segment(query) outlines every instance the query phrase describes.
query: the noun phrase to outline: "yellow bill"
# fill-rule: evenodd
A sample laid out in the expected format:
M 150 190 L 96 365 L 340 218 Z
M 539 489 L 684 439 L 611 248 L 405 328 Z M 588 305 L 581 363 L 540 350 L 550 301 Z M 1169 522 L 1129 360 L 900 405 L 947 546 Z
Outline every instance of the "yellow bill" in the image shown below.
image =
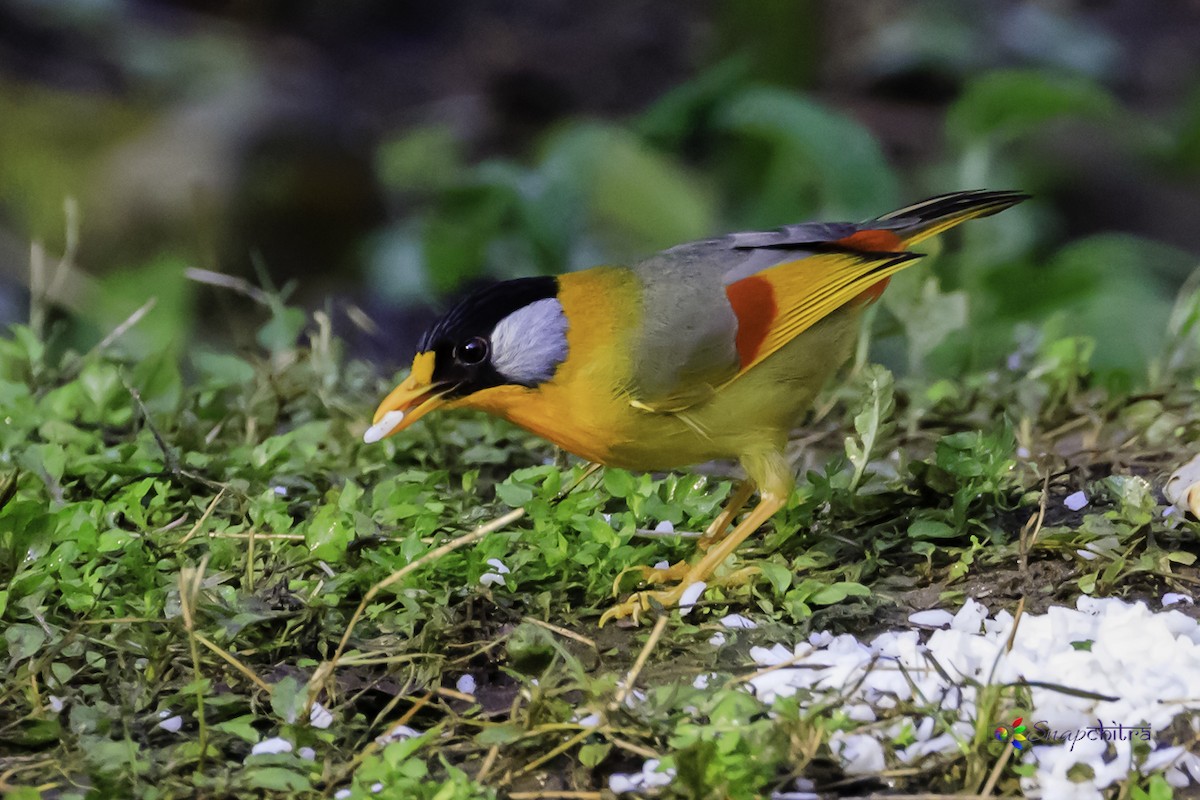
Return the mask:
M 375 412 L 373 423 L 364 434 L 363 441 L 368 444 L 375 443 L 408 427 L 421 417 L 444 404 L 444 390 L 439 392 L 432 384 L 434 354 L 430 351 L 416 355 L 410 375 L 383 400 Z

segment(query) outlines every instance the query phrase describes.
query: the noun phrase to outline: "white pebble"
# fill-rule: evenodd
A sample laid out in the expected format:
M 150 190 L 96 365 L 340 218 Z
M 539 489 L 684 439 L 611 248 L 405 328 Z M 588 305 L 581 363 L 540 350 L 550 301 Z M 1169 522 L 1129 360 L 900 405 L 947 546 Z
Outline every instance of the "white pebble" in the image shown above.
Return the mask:
M 662 772 L 658 772 L 659 760 L 651 758 L 644 763 L 641 772 L 624 774 L 616 773 L 609 777 L 609 789 L 616 794 L 620 794 L 664 786 L 670 783 L 674 777 L 674 770 L 669 769 Z
M 313 705 L 310 711 L 310 723 L 314 728 L 323 729 L 329 728 L 333 722 L 333 714 L 320 703 L 316 701 Z
M 1078 491 L 1064 498 L 1063 504 L 1066 508 L 1072 511 L 1078 511 L 1089 505 L 1089 501 L 1086 495 L 1083 491 Z
M 291 752 L 293 748 L 292 743 L 287 740 L 280 737 L 275 737 L 263 740 L 254 745 L 251 750 L 251 755 L 278 754 Z
M 881 743 L 872 736 L 864 734 L 845 734 L 838 730 L 830 738 L 831 749 L 841 758 L 845 771 L 852 775 L 864 775 L 882 772 L 885 766 L 884 752 Z
M 947 628 L 954 622 L 954 616 L 950 612 L 940 609 L 931 609 L 920 611 L 909 615 L 908 619 L 911 624 L 921 627 L 934 628 Z
M 183 720 L 182 716 L 176 715 L 167 718 L 158 723 L 157 727 L 172 733 L 175 733 L 182 729 Z
M 708 585 L 704 582 L 695 582 L 686 587 L 681 596 L 679 602 L 679 611 L 682 616 L 688 615 Z
M 467 695 L 474 695 L 476 690 L 476 682 L 473 676 L 469 674 L 465 674 L 460 676 L 456 683 L 456 690 Z
M 406 725 L 396 725 L 386 733 L 376 739 L 377 743 L 381 745 L 385 745 L 392 742 L 410 738 L 414 738 L 421 735 L 418 731 Z
M 510 569 L 502 562 L 497 558 L 492 558 L 487 560 L 487 564 L 492 567 L 496 571 L 483 574 L 480 578 L 480 584 L 489 587 L 495 585 L 507 586 L 506 580 L 503 576 L 510 573 Z

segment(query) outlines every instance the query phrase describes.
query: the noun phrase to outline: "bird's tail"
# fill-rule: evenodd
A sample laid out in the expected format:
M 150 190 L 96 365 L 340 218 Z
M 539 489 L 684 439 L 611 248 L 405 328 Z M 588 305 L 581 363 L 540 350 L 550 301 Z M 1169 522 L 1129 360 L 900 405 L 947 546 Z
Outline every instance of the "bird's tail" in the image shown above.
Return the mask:
M 970 190 L 936 196 L 881 216 L 874 220 L 862 223 L 861 228 L 870 229 L 879 223 L 878 227 L 893 232 L 902 240 L 903 249 L 939 234 L 965 221 L 998 213 L 1030 197 L 1026 194 L 1018 191 L 990 190 Z

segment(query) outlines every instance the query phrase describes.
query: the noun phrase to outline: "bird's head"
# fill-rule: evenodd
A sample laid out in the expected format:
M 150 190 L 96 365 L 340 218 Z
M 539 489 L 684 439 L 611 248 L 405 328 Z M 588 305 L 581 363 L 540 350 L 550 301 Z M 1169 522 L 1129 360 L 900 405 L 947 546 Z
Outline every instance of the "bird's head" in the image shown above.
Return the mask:
M 370 444 L 402 430 L 431 411 L 448 404 L 469 406 L 472 396 L 491 388 L 509 385 L 533 387 L 552 379 L 557 368 L 567 356 L 567 320 L 557 297 L 558 283 L 554 277 L 536 277 L 507 281 L 476 291 L 463 299 L 421 336 L 409 376 L 384 399 L 375 412 L 374 423 L 363 437 Z

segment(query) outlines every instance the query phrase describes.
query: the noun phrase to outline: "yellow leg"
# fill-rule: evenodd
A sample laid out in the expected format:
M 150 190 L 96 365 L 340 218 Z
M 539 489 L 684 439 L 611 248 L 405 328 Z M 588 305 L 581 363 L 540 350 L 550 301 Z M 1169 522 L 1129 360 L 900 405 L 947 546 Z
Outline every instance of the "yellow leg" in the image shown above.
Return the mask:
M 752 495 L 756 487 L 752 481 L 742 480 L 737 483 L 733 493 L 727 501 L 721 513 L 710 525 L 697 543 L 697 548 L 702 551 L 707 551 L 711 546 L 722 538 L 738 513 L 742 510 Z
M 761 500 L 732 532 L 709 548 L 701 560 L 689 568 L 677 585 L 663 590 L 639 592 L 605 612 L 599 621 L 601 626 L 610 620 L 632 616 L 636 623 L 641 612 L 649 609 L 656 603 L 664 607 L 677 605 L 685 590 L 695 583 L 705 581 L 711 574 L 744 540 L 784 506 L 794 484 L 789 466 L 783 454 L 783 441 L 781 437 L 777 447 L 744 454 L 741 459 L 750 484 L 761 488 Z
M 698 552 L 705 552 L 724 536 L 736 516 L 744 507 L 755 490 L 755 485 L 750 480 L 742 480 L 737 482 L 733 491 L 722 510 L 697 541 L 696 548 Z M 688 572 L 690 565 L 687 560 L 681 560 L 663 570 L 645 566 L 631 567 L 621 572 L 614 581 L 613 594 L 618 594 L 621 578 L 628 572 L 633 571 L 642 572 L 641 582 L 659 584 L 681 580 Z
M 604 613 L 599 623 L 601 627 L 610 620 L 632 616 L 635 622 L 639 619 L 641 612 L 650 609 L 656 603 L 664 607 L 676 606 L 686 589 L 693 584 L 706 580 L 710 575 L 744 540 L 784 506 L 787 496 L 764 493 L 760 502 L 732 532 L 709 550 L 699 562 L 691 566 L 678 584 L 667 589 L 637 592 Z

